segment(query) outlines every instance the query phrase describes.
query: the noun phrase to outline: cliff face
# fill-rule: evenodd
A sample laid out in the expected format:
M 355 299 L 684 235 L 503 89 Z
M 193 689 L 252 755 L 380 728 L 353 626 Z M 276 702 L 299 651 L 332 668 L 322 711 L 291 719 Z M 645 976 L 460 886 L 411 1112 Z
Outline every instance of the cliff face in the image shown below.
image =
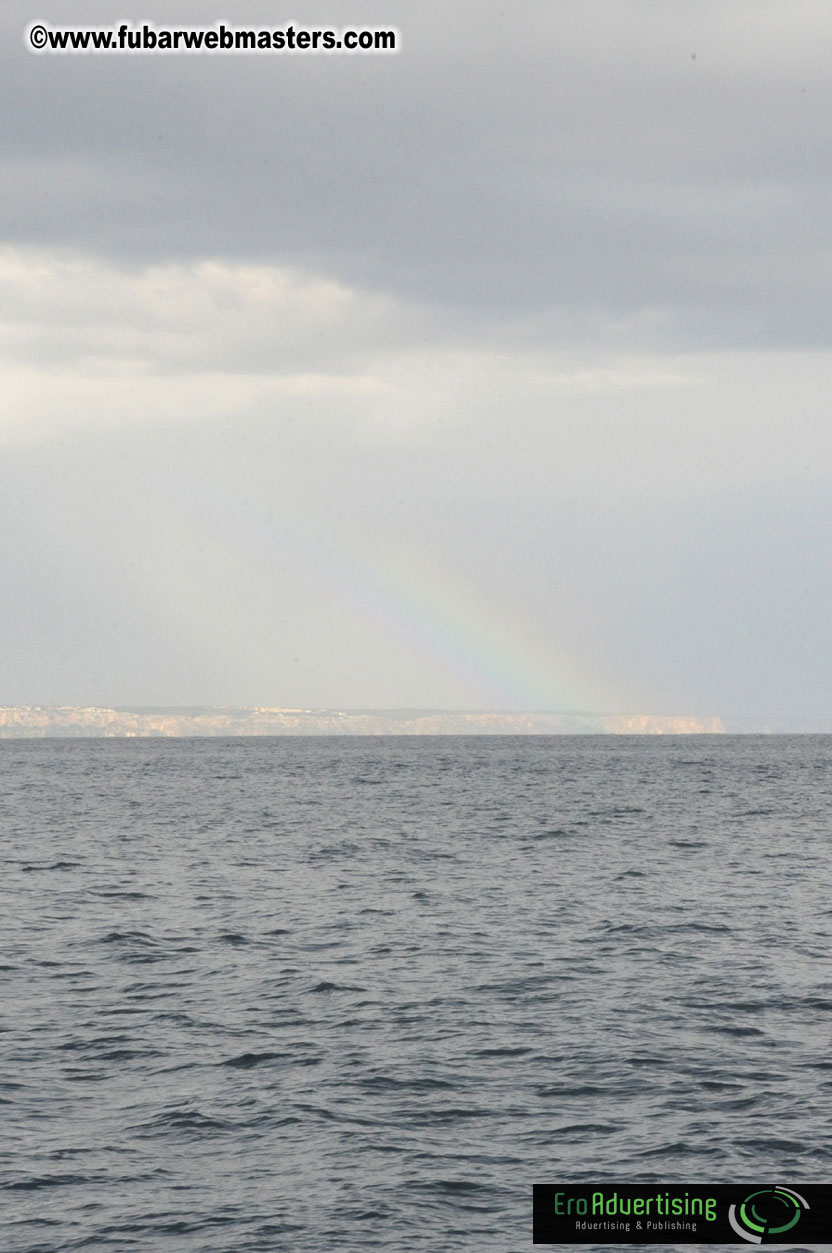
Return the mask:
M 687 716 L 486 712 L 305 710 L 270 707 L 209 707 L 187 710 L 153 710 L 60 706 L 0 706 L 0 738 L 243 736 L 278 735 L 444 735 L 616 734 L 721 734 L 725 730 L 719 717 L 699 718 Z

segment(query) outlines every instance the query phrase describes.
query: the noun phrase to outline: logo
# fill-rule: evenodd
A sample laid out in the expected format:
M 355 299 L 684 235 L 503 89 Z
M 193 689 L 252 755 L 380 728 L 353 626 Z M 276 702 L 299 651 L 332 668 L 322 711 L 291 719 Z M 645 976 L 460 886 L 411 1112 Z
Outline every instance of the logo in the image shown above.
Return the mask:
M 728 1219 L 734 1231 L 744 1240 L 755 1243 L 780 1242 L 779 1238 L 796 1227 L 805 1209 L 809 1210 L 809 1203 L 799 1194 L 782 1186 L 753 1192 L 739 1205 L 731 1204 L 728 1211 Z
M 584 1245 L 625 1247 L 629 1245 L 718 1246 L 745 1245 L 788 1246 L 797 1241 L 803 1251 L 814 1246 L 832 1246 L 832 1185 L 793 1180 L 797 1187 L 774 1185 L 771 1179 L 743 1179 L 729 1183 L 598 1181 L 562 1181 L 533 1185 L 532 1208 L 533 1244 L 538 1245 Z

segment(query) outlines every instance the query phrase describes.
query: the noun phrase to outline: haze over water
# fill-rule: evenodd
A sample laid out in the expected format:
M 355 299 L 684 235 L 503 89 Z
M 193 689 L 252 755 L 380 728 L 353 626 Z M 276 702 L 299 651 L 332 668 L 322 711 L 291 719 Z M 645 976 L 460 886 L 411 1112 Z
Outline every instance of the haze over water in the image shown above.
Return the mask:
M 3 1162 L 10 1247 L 17 1252 L 266 1253 L 274 1250 L 513 1251 L 531 1247 L 531 1183 L 581 1179 L 822 1181 L 832 1158 L 830 1011 L 832 739 L 824 737 L 544 738 L 441 738 L 4 742 L 0 747 L 2 811 Z

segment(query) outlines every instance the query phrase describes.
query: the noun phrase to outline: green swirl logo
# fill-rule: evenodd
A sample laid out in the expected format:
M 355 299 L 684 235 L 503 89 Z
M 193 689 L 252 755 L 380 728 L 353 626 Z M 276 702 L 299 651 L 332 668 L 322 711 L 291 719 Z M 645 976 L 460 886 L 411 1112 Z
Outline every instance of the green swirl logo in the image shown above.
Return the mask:
M 744 1240 L 755 1243 L 778 1242 L 780 1237 L 795 1228 L 804 1210 L 810 1209 L 807 1201 L 794 1191 L 781 1187 L 755 1191 L 738 1205 L 731 1204 L 728 1213 L 729 1222 L 736 1233 Z

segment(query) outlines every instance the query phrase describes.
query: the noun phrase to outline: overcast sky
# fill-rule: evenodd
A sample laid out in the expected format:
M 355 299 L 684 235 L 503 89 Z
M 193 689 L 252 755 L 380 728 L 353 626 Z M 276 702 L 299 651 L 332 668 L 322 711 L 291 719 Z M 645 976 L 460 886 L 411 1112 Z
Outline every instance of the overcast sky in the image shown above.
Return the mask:
M 0 274 L 0 703 L 536 708 L 832 720 L 832 420 L 832 7 L 824 0 L 562 0 L 353 3 L 151 0 L 115 8 L 111 0 L 6 0 L 2 10 Z M 401 37 L 397 55 L 32 55 L 23 36 L 35 18 L 55 25 L 151 20 L 164 25 L 395 25 Z

